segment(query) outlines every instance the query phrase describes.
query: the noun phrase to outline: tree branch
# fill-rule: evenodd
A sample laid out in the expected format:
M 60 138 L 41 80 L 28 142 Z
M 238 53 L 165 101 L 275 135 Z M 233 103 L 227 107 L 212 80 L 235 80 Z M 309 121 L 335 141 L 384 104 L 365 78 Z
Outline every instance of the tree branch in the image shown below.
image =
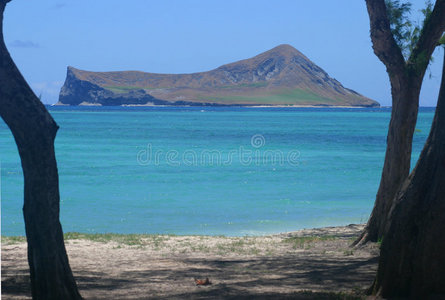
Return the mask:
M 0 10 L 2 14 L 3 17 L 3 14 L 6 4 L 12 0 L 0 0 Z
M 384 0 L 366 0 L 367 8 L 370 20 L 370 29 L 374 52 L 379 59 L 384 63 L 390 76 L 401 72 L 406 67 L 403 55 L 392 34 L 388 17 L 387 10 Z
M 6 4 L 12 0 L 0 0 L 0 115 L 8 126 L 12 129 L 17 128 L 21 128 L 31 133 L 37 133 L 39 129 L 45 128 L 52 131 L 54 140 L 58 127 L 56 123 L 43 104 L 37 97 L 29 86 L 16 66 L 9 53 L 5 44 L 3 34 L 3 14 Z M 45 117 L 42 118 L 36 118 L 37 115 Z M 15 140 L 20 143 L 22 139 Z M 36 136 L 37 140 L 40 137 Z M 22 121 L 27 120 L 27 122 Z
M 431 55 L 438 44 L 438 42 L 445 30 L 445 0 L 437 0 L 433 10 L 430 17 L 426 21 L 421 31 L 419 39 L 408 60 L 408 66 L 413 67 L 417 74 L 417 76 L 423 77 L 430 60 Z

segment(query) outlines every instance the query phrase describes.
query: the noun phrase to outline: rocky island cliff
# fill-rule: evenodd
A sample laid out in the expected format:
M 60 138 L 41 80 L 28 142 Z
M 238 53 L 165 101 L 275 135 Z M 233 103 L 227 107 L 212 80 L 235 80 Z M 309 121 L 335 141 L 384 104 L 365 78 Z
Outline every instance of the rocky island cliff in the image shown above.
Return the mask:
M 224 65 L 210 71 L 188 74 L 160 74 L 135 71 L 101 72 L 91 72 L 68 67 L 66 80 L 60 92 L 58 105 L 221 105 L 238 105 L 255 106 L 259 105 L 344 106 L 371 107 L 379 106 L 379 103 L 343 86 L 340 82 L 330 77 L 327 73 L 290 45 L 280 45 L 255 57 Z

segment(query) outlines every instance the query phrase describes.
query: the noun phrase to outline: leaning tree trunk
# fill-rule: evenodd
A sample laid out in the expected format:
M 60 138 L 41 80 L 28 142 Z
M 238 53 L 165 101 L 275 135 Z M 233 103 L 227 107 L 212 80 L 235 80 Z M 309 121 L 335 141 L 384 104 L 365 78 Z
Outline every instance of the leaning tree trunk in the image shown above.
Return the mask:
M 409 297 L 415 299 L 426 299 L 431 296 L 440 295 L 445 298 L 445 239 L 443 235 L 445 230 L 445 60 L 444 62 L 441 86 L 435 115 L 429 136 L 415 168 L 403 185 L 391 209 L 388 225 L 381 248 L 381 253 L 377 275 L 371 291 L 375 295 L 385 297 Z
M 418 81 L 409 78 L 401 81 L 400 87 L 392 87 L 393 104 L 387 138 L 387 145 L 383 169 L 379 187 L 373 209 L 365 230 L 362 235 L 356 242 L 359 244 L 363 244 L 369 241 L 376 241 L 382 238 L 387 222 L 387 218 L 392 205 L 392 201 L 402 184 L 408 176 L 410 171 L 413 136 L 417 119 L 419 103 L 420 86 Z
M 64 244 L 62 228 L 59 219 L 59 194 L 58 173 L 54 149 L 54 141 L 58 127 L 46 109 L 29 87 L 12 60 L 5 46 L 3 35 L 3 13 L 8 0 L 0 0 L 0 115 L 11 130 L 15 139 L 21 160 L 24 177 L 24 205 L 23 209 L 28 247 L 28 259 L 30 270 L 32 298 L 37 299 L 81 299 L 78 289 L 70 268 Z
M 418 41 L 408 60 L 405 61 L 400 48 L 395 41 L 390 28 L 390 24 L 387 15 L 387 9 L 384 0 L 366 0 L 367 7 L 370 20 L 371 37 L 375 54 L 385 65 L 391 82 L 392 105 L 391 120 L 389 126 L 387 138 L 387 145 L 382 175 L 373 210 L 366 226 L 363 232 L 353 245 L 361 245 L 369 241 L 375 241 L 382 239 L 387 225 L 389 213 L 396 195 L 409 174 L 411 162 L 412 141 L 416 123 L 419 104 L 419 96 L 424 75 L 432 54 L 445 28 L 445 0 L 437 0 L 430 17 L 426 20 Z

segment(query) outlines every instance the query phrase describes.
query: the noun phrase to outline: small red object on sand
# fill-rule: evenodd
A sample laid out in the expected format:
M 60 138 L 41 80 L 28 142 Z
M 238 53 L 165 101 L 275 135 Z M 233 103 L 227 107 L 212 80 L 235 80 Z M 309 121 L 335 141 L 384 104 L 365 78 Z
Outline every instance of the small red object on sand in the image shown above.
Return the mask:
M 204 279 L 206 280 L 196 279 L 195 280 L 196 285 L 210 285 L 211 283 L 209 279 L 208 278 Z

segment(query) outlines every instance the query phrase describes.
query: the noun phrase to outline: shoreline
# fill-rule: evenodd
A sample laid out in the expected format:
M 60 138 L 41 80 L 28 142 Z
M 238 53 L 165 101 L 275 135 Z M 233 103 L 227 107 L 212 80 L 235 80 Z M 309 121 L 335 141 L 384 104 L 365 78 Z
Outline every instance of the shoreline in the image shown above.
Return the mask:
M 237 104 L 232 105 L 226 104 L 222 104 L 206 105 L 203 102 L 202 105 L 156 105 L 151 103 L 143 104 L 133 104 L 111 105 L 104 105 L 97 103 L 83 102 L 77 105 L 71 105 L 59 102 L 57 102 L 53 104 L 47 104 L 48 106 L 69 107 L 78 107 L 76 106 L 85 107 L 92 107 L 90 106 L 99 107 L 213 107 L 231 107 L 254 108 L 355 108 L 359 109 L 368 108 L 382 108 L 385 106 L 357 106 L 325 105 L 265 105 L 251 104 L 253 105 Z
M 355 234 L 359 230 L 363 230 L 366 224 L 367 223 L 357 224 L 352 223 L 347 225 L 337 225 L 306 228 L 288 231 L 253 234 L 232 235 L 228 234 L 186 234 L 164 233 L 128 233 L 106 232 L 88 233 L 84 232 L 70 231 L 64 232 L 64 236 L 68 237 L 68 239 L 72 236 L 82 236 L 86 238 L 92 237 L 109 236 L 109 237 L 116 236 L 132 236 L 147 237 L 158 236 L 181 237 L 205 237 L 210 238 L 214 237 L 216 238 L 220 237 L 227 238 L 263 237 L 284 236 L 325 236 L 329 234 L 336 236 L 349 236 Z M 10 235 L 2 233 L 1 235 L 1 239 L 6 241 L 10 240 L 25 241 L 27 236 L 23 235 Z
M 357 250 L 349 247 L 364 225 L 351 224 L 347 226 L 316 228 L 263 236 L 228 237 L 218 236 L 196 236 L 89 234 L 67 233 L 65 243 L 72 270 L 78 284 L 81 295 L 86 299 L 228 299 L 279 299 L 286 298 L 309 299 L 359 299 L 364 295 L 364 291 L 371 285 L 375 275 L 379 250 L 379 244 L 369 244 Z M 2 237 L 2 296 L 8 299 L 30 299 L 29 274 L 26 251 L 27 247 L 25 240 Z M 195 286 L 194 278 L 203 279 L 208 278 L 213 283 L 208 286 Z
M 202 108 L 211 107 L 232 107 L 255 108 L 275 108 L 273 107 L 282 108 L 358 108 L 356 109 L 380 108 L 387 109 L 393 106 L 383 105 L 373 107 L 367 106 L 318 106 L 296 105 L 289 106 L 287 105 L 223 105 L 219 106 L 217 105 L 213 106 L 203 105 L 198 105 L 194 106 L 188 105 L 130 105 L 104 106 L 95 104 L 89 105 L 73 105 L 65 104 L 57 102 L 52 104 L 44 104 L 45 106 L 50 107 L 78 107 L 76 106 L 85 107 L 91 106 L 98 107 L 158 107 L 198 107 Z M 437 108 L 434 106 L 419 106 L 419 108 Z

